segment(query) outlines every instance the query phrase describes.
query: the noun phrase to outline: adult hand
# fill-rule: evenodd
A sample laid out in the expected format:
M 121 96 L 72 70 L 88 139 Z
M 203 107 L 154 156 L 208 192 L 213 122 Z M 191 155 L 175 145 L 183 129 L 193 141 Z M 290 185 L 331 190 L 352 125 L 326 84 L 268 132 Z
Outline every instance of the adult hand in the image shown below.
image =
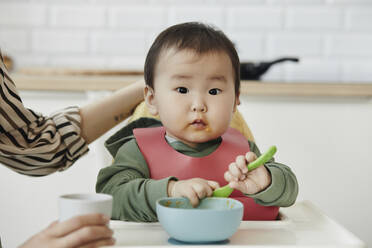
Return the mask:
M 219 187 L 218 182 L 205 180 L 200 178 L 194 178 L 187 180 L 173 181 L 171 180 L 168 185 L 168 195 L 172 197 L 186 197 L 189 199 L 192 206 L 195 207 L 199 204 L 199 200 L 205 198 L 203 197 L 212 196 L 213 190 Z
M 252 152 L 248 152 L 245 156 L 241 155 L 236 157 L 236 161 L 230 164 L 228 171 L 225 172 L 224 176 L 225 180 L 229 182 L 229 186 L 234 189 L 240 190 L 242 193 L 249 194 L 254 194 L 259 192 L 268 187 L 271 183 L 271 176 L 265 166 L 261 166 L 253 170 L 248 171 L 247 164 L 257 159 L 257 156 Z
M 45 229 L 32 237 L 22 245 L 19 248 L 66 248 L 85 247 L 83 248 L 98 247 L 108 245 L 113 245 L 116 241 L 112 238 L 113 232 L 108 226 L 109 219 L 105 216 L 101 214 L 91 214 L 87 215 L 78 216 L 62 222 L 55 221 L 52 223 Z

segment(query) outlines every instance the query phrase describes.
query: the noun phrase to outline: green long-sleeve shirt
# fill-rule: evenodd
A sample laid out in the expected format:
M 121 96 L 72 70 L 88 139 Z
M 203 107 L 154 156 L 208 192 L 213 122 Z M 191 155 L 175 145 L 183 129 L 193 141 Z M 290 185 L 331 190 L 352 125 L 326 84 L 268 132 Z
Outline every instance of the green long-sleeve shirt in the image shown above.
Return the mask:
M 174 177 L 170 177 L 159 180 L 150 179 L 149 169 L 133 135 L 132 128 L 139 127 L 159 126 L 161 123 L 153 119 L 143 118 L 128 125 L 107 140 L 105 145 L 110 152 L 114 156 L 114 161 L 112 165 L 100 170 L 97 181 L 96 187 L 96 191 L 113 195 L 113 208 L 112 219 L 116 219 L 132 221 L 149 222 L 157 221 L 155 202 L 158 198 L 167 197 L 167 186 L 170 179 L 178 180 Z M 255 200 L 256 203 L 267 206 L 279 206 L 283 207 L 292 205 L 295 201 L 298 193 L 298 186 L 296 178 L 294 174 L 288 166 L 272 161 L 264 164 L 271 174 L 272 180 L 271 184 L 264 190 L 253 195 L 247 195 Z M 200 144 L 196 147 L 190 147 L 179 141 L 169 143 L 175 150 L 189 156 L 198 157 L 206 156 L 216 150 L 222 139 L 217 139 Z M 248 141 L 251 151 L 258 156 L 261 154 L 258 148 L 254 142 Z

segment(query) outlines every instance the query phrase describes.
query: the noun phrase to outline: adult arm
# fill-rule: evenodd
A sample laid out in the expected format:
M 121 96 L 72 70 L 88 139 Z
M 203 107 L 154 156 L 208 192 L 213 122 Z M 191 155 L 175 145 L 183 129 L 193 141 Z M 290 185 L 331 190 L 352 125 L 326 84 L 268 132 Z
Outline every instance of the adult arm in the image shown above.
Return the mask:
M 89 144 L 98 138 L 107 131 L 131 115 L 132 110 L 143 100 L 143 89 L 145 84 L 143 80 L 141 80 L 117 91 L 100 101 L 94 102 L 80 108 L 82 136 L 88 144 Z
M 0 50 L 0 162 L 9 168 L 19 173 L 32 176 L 42 176 L 47 175 L 59 170 L 63 170 L 69 167 L 78 159 L 88 151 L 87 143 L 92 142 L 106 131 L 124 119 L 130 114 L 129 110 L 133 108 L 141 99 L 142 94 L 141 83 L 135 84 L 127 89 L 120 90 L 109 97 L 97 103 L 89 104 L 81 109 L 74 107 L 70 107 L 46 117 L 29 109 L 25 108 L 15 86 L 4 64 Z M 100 112 L 94 116 L 94 111 Z

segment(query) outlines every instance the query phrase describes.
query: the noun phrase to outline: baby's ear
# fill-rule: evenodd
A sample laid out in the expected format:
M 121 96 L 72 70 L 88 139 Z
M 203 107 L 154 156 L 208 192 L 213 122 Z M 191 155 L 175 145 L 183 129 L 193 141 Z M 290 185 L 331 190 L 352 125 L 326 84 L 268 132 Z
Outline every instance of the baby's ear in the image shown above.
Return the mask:
M 158 111 L 157 109 L 155 97 L 155 93 L 153 88 L 147 85 L 146 86 L 144 89 L 144 96 L 146 104 L 147 107 L 150 113 L 151 114 L 155 116 L 158 115 Z
M 240 104 L 240 92 L 238 92 L 236 96 L 234 105 L 233 112 L 236 112 L 238 104 L 239 106 Z

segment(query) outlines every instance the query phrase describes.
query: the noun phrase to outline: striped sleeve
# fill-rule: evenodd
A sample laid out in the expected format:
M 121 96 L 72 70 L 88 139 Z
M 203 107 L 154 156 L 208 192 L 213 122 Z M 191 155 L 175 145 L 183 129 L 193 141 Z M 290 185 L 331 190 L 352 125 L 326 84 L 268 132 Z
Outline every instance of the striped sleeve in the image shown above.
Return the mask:
M 80 157 L 88 151 L 88 147 L 85 141 L 81 136 L 80 124 L 81 120 L 79 109 L 78 107 L 70 107 L 55 113 L 48 117 L 42 115 L 24 107 L 16 88 L 4 64 L 0 50 L 0 153 L 0 163 L 19 173 L 31 176 L 42 176 L 50 174 L 54 172 L 64 170 L 69 167 Z

